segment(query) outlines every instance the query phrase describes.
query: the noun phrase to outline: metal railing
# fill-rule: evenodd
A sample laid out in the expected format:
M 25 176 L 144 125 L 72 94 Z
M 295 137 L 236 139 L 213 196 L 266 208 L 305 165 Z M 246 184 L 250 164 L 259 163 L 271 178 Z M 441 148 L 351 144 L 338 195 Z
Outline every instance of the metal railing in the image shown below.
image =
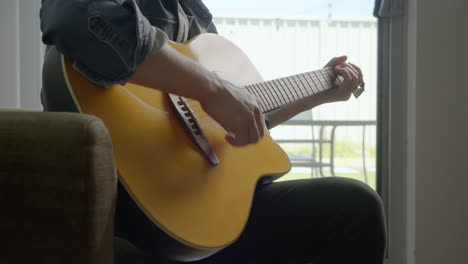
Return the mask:
M 363 175 L 366 182 L 368 182 L 366 159 L 366 139 L 366 128 L 369 126 L 376 126 L 377 122 L 375 121 L 340 120 L 290 120 L 282 124 L 288 126 L 298 126 L 319 127 L 319 133 L 318 138 L 294 139 L 287 139 L 277 138 L 274 140 L 278 143 L 312 144 L 313 148 L 313 152 L 310 157 L 291 155 L 289 156 L 293 167 L 305 167 L 313 169 L 318 169 L 321 177 L 325 177 L 323 170 L 324 167 L 329 167 L 330 169 L 331 176 L 336 176 L 335 171 L 335 150 L 334 150 L 336 134 L 336 129 L 339 127 L 362 127 L 362 141 L 361 154 L 363 171 Z M 324 162 L 324 145 L 329 143 L 330 147 L 329 162 Z M 331 128 L 329 137 L 325 137 L 325 132 L 327 127 Z M 314 144 L 318 145 L 318 154 L 316 156 Z

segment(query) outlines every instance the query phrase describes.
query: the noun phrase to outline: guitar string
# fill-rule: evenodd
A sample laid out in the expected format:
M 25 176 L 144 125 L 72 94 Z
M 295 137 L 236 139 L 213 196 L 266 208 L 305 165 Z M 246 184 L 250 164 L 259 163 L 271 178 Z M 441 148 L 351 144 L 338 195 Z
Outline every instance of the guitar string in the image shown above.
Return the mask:
M 202 127 L 208 128 L 214 125 L 223 128 L 219 124 L 203 110 L 200 104 L 195 100 L 187 100 L 186 102 L 192 110 L 192 113 L 197 116 L 197 120 L 201 123 L 204 123 Z M 307 96 L 302 92 L 305 92 L 309 96 L 319 92 L 312 89 L 312 85 L 307 86 L 303 85 L 304 89 L 300 89 L 303 97 Z M 270 94 L 274 88 L 272 85 L 268 85 L 265 83 L 276 80 L 271 80 L 263 83 L 262 87 L 255 87 L 258 88 L 262 88 L 265 90 L 270 90 Z M 315 74 L 317 79 L 320 79 L 319 83 L 324 87 L 322 81 L 324 81 L 328 86 L 328 83 L 323 73 L 320 74 L 324 77 L 320 77 L 318 74 Z M 303 74 L 303 75 L 290 76 L 293 77 L 297 77 L 300 82 L 303 83 L 303 80 L 307 81 L 307 75 Z M 243 89 L 249 91 L 247 92 L 253 93 L 249 89 L 253 91 L 253 85 L 249 85 L 242 88 Z M 325 76 L 327 77 L 335 77 L 329 73 L 334 73 L 331 71 L 327 70 L 329 76 Z M 298 85 L 297 81 L 293 79 L 297 86 Z M 313 93 L 309 95 L 308 91 Z M 196 102 L 196 104 L 191 104 L 192 102 Z M 304 77 L 302 81 L 300 77 Z M 287 81 L 292 84 L 290 80 Z M 313 84 L 308 82 L 306 83 Z M 290 88 L 292 87 L 287 87 Z
M 191 109 L 192 112 L 199 124 L 202 130 L 206 129 L 215 128 L 213 127 L 224 129 L 220 124 L 205 112 L 197 100 L 190 100 L 190 102 L 185 101 Z M 316 91 L 311 91 L 315 94 Z M 248 89 L 247 85 L 246 87 L 246 91 Z M 316 75 L 317 78 L 320 75 Z M 306 80 L 307 80 L 306 76 L 304 76 Z M 326 83 L 326 80 L 322 80 L 325 81 Z M 300 78 L 299 81 L 301 81 Z
M 283 89 L 279 89 L 285 91 L 285 90 L 290 92 L 294 100 L 293 101 L 303 98 L 303 96 L 298 96 L 298 94 L 291 82 L 288 79 L 289 85 L 283 81 L 286 86 L 286 88 L 282 85 L 281 81 L 278 82 L 278 80 L 282 80 L 289 78 L 289 77 L 302 76 L 307 80 L 306 75 L 317 72 L 322 71 L 326 71 L 328 77 L 335 78 L 335 74 L 329 68 L 325 68 L 319 71 L 311 72 L 307 72 L 302 74 L 271 80 L 269 81 L 276 81 L 281 85 Z M 265 101 L 265 98 L 269 98 L 264 94 L 268 91 L 272 95 L 272 88 L 265 84 L 266 88 L 259 87 L 259 84 L 266 83 L 265 82 L 254 84 L 241 87 L 239 89 L 245 90 L 259 99 L 263 99 L 265 108 L 273 106 L 269 101 Z M 312 90 L 312 95 L 327 89 L 331 88 L 328 84 L 327 80 L 323 77 L 319 75 L 315 74 L 316 79 L 318 80 L 320 85 L 323 90 L 318 89 L 317 91 L 313 90 L 314 86 L 318 86 L 313 77 L 310 78 L 314 84 L 308 88 L 304 86 L 301 90 L 301 93 L 306 92 L 307 94 L 307 90 Z M 187 99 L 186 102 L 196 101 L 197 100 L 191 99 Z M 253 93 L 248 89 L 249 87 L 255 92 Z M 294 99 L 294 93 L 299 97 Z M 292 88 L 294 92 L 293 94 L 291 91 Z M 324 81 L 327 85 L 323 85 Z M 256 95 L 260 93 L 260 96 Z
M 312 76 L 309 76 L 313 73 L 321 86 L 324 88 L 323 81 L 328 85 L 330 81 L 325 77 L 330 77 L 335 78 L 336 76 L 332 70 L 326 68 L 315 72 L 308 72 L 290 77 L 294 78 L 295 76 L 301 83 L 305 80 L 308 85 L 299 86 L 301 92 L 305 97 L 304 90 L 307 95 L 311 95 L 320 92 L 313 89 L 317 84 Z M 275 80 L 271 80 L 264 82 L 260 87 L 258 84 L 250 85 L 241 88 L 256 96 L 255 91 L 259 94 L 258 90 L 263 91 L 263 94 L 267 93 L 275 93 L 275 87 L 282 91 L 287 95 L 289 100 L 291 101 L 288 95 L 284 90 L 291 92 L 292 85 L 288 86 L 284 81 L 280 82 L 276 79 Z M 281 104 L 277 102 L 276 105 L 269 103 L 263 103 L 262 111 L 270 110 L 275 108 L 281 106 Z M 199 104 L 194 105 L 189 105 L 193 110 L 194 114 L 200 116 L 200 112 L 204 112 Z M 285 90 L 283 85 L 282 87 L 283 89 L 279 89 L 278 85 L 268 85 L 268 83 L 273 84 L 276 82 L 281 84 L 282 83 L 286 84 L 287 88 Z M 189 99 L 185 103 L 189 103 L 197 100 Z M 287 79 L 290 84 L 292 84 L 291 80 L 284 78 L 280 79 L 281 80 Z M 324 76 L 323 71 L 327 72 L 327 76 Z M 263 99 L 263 101 L 268 102 L 263 98 L 260 97 L 259 99 Z M 308 76 L 312 82 L 308 81 L 307 75 Z M 298 85 L 297 81 L 293 79 L 297 86 Z M 298 95 L 296 90 L 294 90 L 297 96 Z M 203 119 L 200 117 L 199 121 Z M 320 75 L 317 73 L 320 72 Z M 308 93 L 311 92 L 312 94 Z
M 309 72 L 300 75 L 292 76 L 297 78 L 301 84 L 297 83 L 297 81 L 293 79 L 296 84 L 295 86 L 303 88 L 301 90 L 302 96 L 297 97 L 300 99 L 306 96 L 313 95 L 324 90 L 316 90 L 312 88 L 320 86 L 324 89 L 330 89 L 327 87 L 333 87 L 328 77 L 334 77 L 332 70 L 327 70 L 328 76 L 323 76 L 323 73 L 321 73 L 322 76 L 315 74 L 315 76 L 311 76 Z M 292 102 L 288 94 L 289 93 L 285 93 L 286 97 L 280 92 L 290 91 L 294 85 L 290 85 L 285 88 L 281 83 L 285 84 L 285 81 L 280 82 L 276 79 L 264 82 L 260 83 L 262 85 L 256 84 L 249 85 L 239 88 L 246 91 L 255 96 L 260 98 L 268 96 L 258 96 L 259 91 L 267 91 L 271 94 L 275 94 L 278 95 L 279 93 L 284 100 L 284 102 L 279 102 L 277 101 L 272 105 L 277 104 L 284 104 Z M 198 101 L 193 99 L 186 99 L 185 102 Z M 266 106 L 270 106 L 273 104 L 265 102 L 262 103 Z M 317 84 L 316 80 L 320 82 Z M 326 86 L 322 84 L 325 82 Z M 288 82 L 292 84 L 290 80 Z M 276 86 L 277 90 L 274 90 Z M 280 85 L 282 89 L 279 88 Z M 304 85 L 304 81 L 306 82 Z
M 298 78 L 300 83 L 305 87 L 307 87 L 306 92 L 307 92 L 307 96 L 310 96 L 314 94 L 310 92 L 311 86 L 310 88 L 310 83 L 307 82 L 304 76 L 303 77 L 306 82 L 304 84 L 303 79 L 299 78 L 301 77 Z
M 265 106 L 261 107 L 263 108 L 262 111 L 265 111 L 273 109 L 280 106 L 281 104 L 277 102 L 276 102 L 275 106 L 274 104 L 272 109 L 271 104 L 266 107 Z M 195 107 L 198 108 L 194 110 L 197 110 L 201 108 L 202 107 L 198 104 L 194 105 L 190 105 L 193 107 Z M 188 100 L 185 102 L 190 103 L 194 101 L 197 101 L 195 100 Z M 308 95 L 307 91 L 308 90 L 303 90 L 307 93 Z M 316 91 L 311 91 L 315 94 Z M 304 93 L 303 96 L 304 97 L 305 97 Z M 325 81 L 326 83 L 326 80 L 322 80 Z M 198 111 L 197 112 L 198 114 Z
M 272 103 L 272 106 L 275 108 L 279 107 L 281 104 L 278 103 L 276 93 L 273 88 L 267 85 L 267 82 L 263 82 L 259 84 L 259 85 L 265 89 L 263 90 L 269 90 L 271 96 L 269 96 L 270 99 Z
M 291 95 L 289 89 L 285 89 L 283 85 L 280 81 L 276 80 L 273 81 L 277 83 L 278 86 L 278 83 L 281 89 L 279 90 L 282 90 L 286 95 L 289 101 L 289 103 L 293 102 L 295 100 L 292 97 L 292 93 Z
M 276 88 L 277 91 L 282 95 L 281 97 L 283 101 L 283 105 L 287 104 L 293 101 L 294 100 L 291 100 L 288 94 L 277 80 L 270 80 L 271 85 Z
M 189 106 L 192 110 L 193 115 L 195 115 L 198 121 L 202 123 L 203 123 L 207 120 L 205 119 L 210 119 L 208 122 L 208 127 L 210 123 L 214 122 L 214 121 L 210 116 L 206 115 L 206 113 L 203 109 L 199 103 L 194 100 L 192 100 L 189 102 L 187 102 Z M 220 124 L 215 123 L 218 127 L 219 125 Z M 195 104 L 191 103 L 194 102 L 195 102 Z M 263 109 L 261 110 L 265 110 L 265 109 Z
M 302 98 L 304 98 L 308 95 L 304 86 L 304 90 L 303 87 L 300 85 L 299 85 L 294 77 L 292 77 L 292 79 L 294 82 L 296 87 L 299 87 L 299 91 L 301 92 L 302 96 Z M 305 91 L 305 95 L 304 93 Z

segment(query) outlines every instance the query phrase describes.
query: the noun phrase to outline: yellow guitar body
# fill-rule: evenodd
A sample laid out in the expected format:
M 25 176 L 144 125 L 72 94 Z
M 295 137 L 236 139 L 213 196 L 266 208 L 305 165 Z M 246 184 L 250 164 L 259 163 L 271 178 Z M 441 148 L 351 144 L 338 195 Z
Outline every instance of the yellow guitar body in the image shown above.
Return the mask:
M 62 65 L 67 84 L 80 112 L 95 115 L 103 120 L 111 134 L 120 181 L 141 209 L 153 223 L 179 242 L 191 247 L 206 250 L 220 249 L 234 242 L 242 232 L 248 218 L 256 185 L 260 178 L 267 176 L 281 176 L 290 170 L 289 158 L 267 133 L 257 144 L 243 147 L 233 147 L 225 141 L 226 131 L 203 111 L 197 102 L 193 102 L 192 106 L 200 124 L 220 162 L 217 166 L 211 166 L 184 130 L 174 112 L 167 95 L 156 90 L 129 83 L 124 86 L 116 85 L 105 88 L 93 84 L 81 76 L 72 66 L 70 61 L 62 57 Z M 229 78 L 239 85 L 244 85 L 262 81 L 260 75 L 244 53 L 231 43 L 223 38 L 212 34 L 204 34 L 183 45 L 171 43 L 179 52 L 197 61 L 207 68 Z

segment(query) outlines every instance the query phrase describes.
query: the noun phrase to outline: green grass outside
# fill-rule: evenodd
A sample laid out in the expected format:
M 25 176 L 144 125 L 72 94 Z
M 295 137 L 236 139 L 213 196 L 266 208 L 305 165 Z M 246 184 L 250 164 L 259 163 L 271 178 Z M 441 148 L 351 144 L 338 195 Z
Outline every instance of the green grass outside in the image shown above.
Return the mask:
M 376 188 L 376 175 L 375 171 L 376 161 L 376 150 L 374 146 L 366 146 L 365 151 L 366 162 L 365 165 L 363 164 L 362 149 L 362 145 L 358 143 L 346 141 L 335 141 L 334 150 L 334 155 L 333 159 L 335 168 L 347 168 L 355 172 L 335 172 L 336 176 L 355 179 L 366 183 L 375 190 Z M 290 155 L 312 156 L 312 144 L 298 143 L 284 143 L 280 146 Z M 280 181 L 295 180 L 309 178 L 313 177 L 309 172 L 291 172 L 277 180 Z M 322 156 L 325 163 L 330 162 L 330 144 L 324 144 Z M 364 166 L 369 170 L 367 173 L 367 182 L 364 176 L 363 168 Z M 324 171 L 324 176 L 331 176 L 330 171 Z M 329 169 L 327 166 L 323 169 Z M 321 177 L 316 175 L 314 177 Z
M 362 154 L 362 144 L 358 143 L 346 141 L 335 141 L 334 148 L 334 156 L 337 158 L 343 158 L 360 157 Z M 310 155 L 312 151 L 312 145 L 308 144 L 300 143 L 302 144 L 294 143 L 282 143 L 281 146 L 287 153 L 298 155 Z M 376 151 L 375 147 L 371 146 L 365 146 L 365 153 L 366 157 L 371 158 L 376 158 Z M 323 157 L 330 157 L 330 144 L 323 144 Z M 316 150 L 318 152 L 318 146 Z

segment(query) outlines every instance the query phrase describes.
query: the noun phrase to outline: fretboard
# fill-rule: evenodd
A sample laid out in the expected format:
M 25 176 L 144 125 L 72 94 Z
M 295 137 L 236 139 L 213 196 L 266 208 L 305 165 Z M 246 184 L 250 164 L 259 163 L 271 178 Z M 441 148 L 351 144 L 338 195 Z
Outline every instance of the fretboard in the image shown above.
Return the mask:
M 319 70 L 271 80 L 259 83 L 248 85 L 243 88 L 255 96 L 259 99 L 261 109 L 263 113 L 268 112 L 290 103 L 326 90 L 336 87 L 335 83 L 337 79 L 335 72 L 330 68 L 324 68 Z

